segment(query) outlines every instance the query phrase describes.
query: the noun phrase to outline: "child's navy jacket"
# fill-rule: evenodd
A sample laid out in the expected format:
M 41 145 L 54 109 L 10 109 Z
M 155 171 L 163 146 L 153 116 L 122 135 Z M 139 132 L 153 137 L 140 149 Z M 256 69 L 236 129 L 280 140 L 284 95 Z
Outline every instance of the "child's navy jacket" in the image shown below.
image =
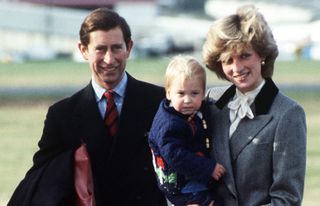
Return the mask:
M 177 112 L 174 108 L 169 106 L 170 102 L 165 98 L 161 103 L 153 122 L 149 135 L 149 144 L 153 154 L 153 158 L 154 168 L 158 178 L 158 183 L 161 190 L 165 193 L 174 194 L 185 193 L 184 190 L 188 182 L 197 182 L 205 186 L 212 181 L 212 173 L 216 164 L 216 161 L 207 157 L 207 155 L 205 132 L 202 121 L 198 115 L 196 115 L 191 119 L 187 116 Z M 193 188 L 191 189 L 200 190 L 204 190 L 204 188 Z

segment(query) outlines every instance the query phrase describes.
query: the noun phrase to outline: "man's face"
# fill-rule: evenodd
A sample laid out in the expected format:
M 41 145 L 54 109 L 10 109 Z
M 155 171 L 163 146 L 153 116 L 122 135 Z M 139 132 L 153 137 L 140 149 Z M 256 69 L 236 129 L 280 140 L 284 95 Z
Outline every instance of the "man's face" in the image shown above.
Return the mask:
M 123 77 L 126 65 L 127 59 L 129 58 L 130 52 L 133 44 L 134 43 L 130 42 L 127 47 L 123 37 L 123 33 L 119 27 L 107 31 L 99 30 L 90 33 L 90 41 L 87 47 L 86 47 L 80 43 L 78 46 L 84 58 L 84 59 L 88 60 L 89 64 L 92 74 L 93 79 L 101 86 L 107 89 L 111 89 L 115 87 L 120 81 Z

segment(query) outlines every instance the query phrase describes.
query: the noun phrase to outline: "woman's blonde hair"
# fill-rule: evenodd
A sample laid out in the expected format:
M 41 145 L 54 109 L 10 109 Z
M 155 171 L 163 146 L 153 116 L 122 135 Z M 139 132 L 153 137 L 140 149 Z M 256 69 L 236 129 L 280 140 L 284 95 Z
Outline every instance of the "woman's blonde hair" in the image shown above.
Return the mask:
M 278 55 L 278 49 L 271 30 L 263 16 L 253 5 L 248 5 L 238 8 L 236 14 L 230 15 L 216 21 L 210 28 L 205 42 L 203 48 L 203 56 L 204 62 L 207 68 L 215 72 L 219 79 L 227 79 L 222 69 L 221 61 L 226 60 L 235 51 L 238 55 L 245 49 L 251 48 L 266 62 L 262 65 L 261 72 L 263 77 L 272 77 L 274 66 L 274 62 Z
M 199 78 L 199 81 L 202 81 L 203 87 L 204 92 L 206 88 L 206 74 L 205 69 L 194 57 L 186 55 L 187 56 L 178 55 L 173 57 L 171 61 L 170 61 L 166 70 L 165 76 L 166 82 L 166 90 L 168 91 L 173 81 L 180 80 L 184 80 L 196 77 Z

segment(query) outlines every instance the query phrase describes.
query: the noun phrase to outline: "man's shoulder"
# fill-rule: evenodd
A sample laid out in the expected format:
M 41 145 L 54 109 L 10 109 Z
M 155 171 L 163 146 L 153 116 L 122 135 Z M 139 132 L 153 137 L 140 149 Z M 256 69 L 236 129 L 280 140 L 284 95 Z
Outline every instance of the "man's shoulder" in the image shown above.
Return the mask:
M 161 97 L 161 100 L 165 95 L 165 91 L 164 87 L 148 82 L 141 80 L 136 79 L 130 76 L 129 75 L 128 83 L 127 87 L 128 87 L 127 91 L 133 92 L 137 95 L 142 94 L 140 95 L 147 96 L 152 96 L 157 97 L 155 96 Z
M 89 88 L 90 90 L 89 86 L 87 86 L 75 92 L 69 96 L 59 100 L 52 105 L 51 104 L 51 108 L 62 109 L 68 109 L 72 107 L 78 103 L 83 97 L 85 93 L 88 93 Z
M 164 91 L 164 87 L 163 87 L 159 85 L 158 85 L 148 82 L 142 80 L 134 79 L 132 81 L 133 85 L 134 84 L 140 88 L 151 90 L 158 91 Z

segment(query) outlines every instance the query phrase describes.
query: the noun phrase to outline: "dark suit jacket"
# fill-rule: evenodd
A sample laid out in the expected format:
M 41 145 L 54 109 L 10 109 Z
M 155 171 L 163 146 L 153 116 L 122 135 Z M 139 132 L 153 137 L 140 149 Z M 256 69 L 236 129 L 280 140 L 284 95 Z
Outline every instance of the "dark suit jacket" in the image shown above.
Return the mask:
M 165 199 L 157 187 L 155 176 L 152 165 L 150 150 L 147 143 L 147 135 L 153 118 L 161 100 L 165 94 L 163 88 L 139 81 L 128 75 L 128 81 L 120 119 L 120 126 L 118 136 L 112 139 L 108 135 L 103 121 L 99 112 L 91 84 L 75 94 L 51 106 L 48 111 L 42 136 L 39 145 L 40 149 L 34 156 L 34 164 L 16 190 L 9 202 L 9 206 L 34 205 L 46 206 L 65 205 L 73 205 L 75 191 L 73 184 L 73 152 L 79 147 L 82 142 L 86 143 L 91 160 L 94 183 L 94 189 L 97 206 L 102 205 L 132 205 L 153 206 L 165 204 Z

